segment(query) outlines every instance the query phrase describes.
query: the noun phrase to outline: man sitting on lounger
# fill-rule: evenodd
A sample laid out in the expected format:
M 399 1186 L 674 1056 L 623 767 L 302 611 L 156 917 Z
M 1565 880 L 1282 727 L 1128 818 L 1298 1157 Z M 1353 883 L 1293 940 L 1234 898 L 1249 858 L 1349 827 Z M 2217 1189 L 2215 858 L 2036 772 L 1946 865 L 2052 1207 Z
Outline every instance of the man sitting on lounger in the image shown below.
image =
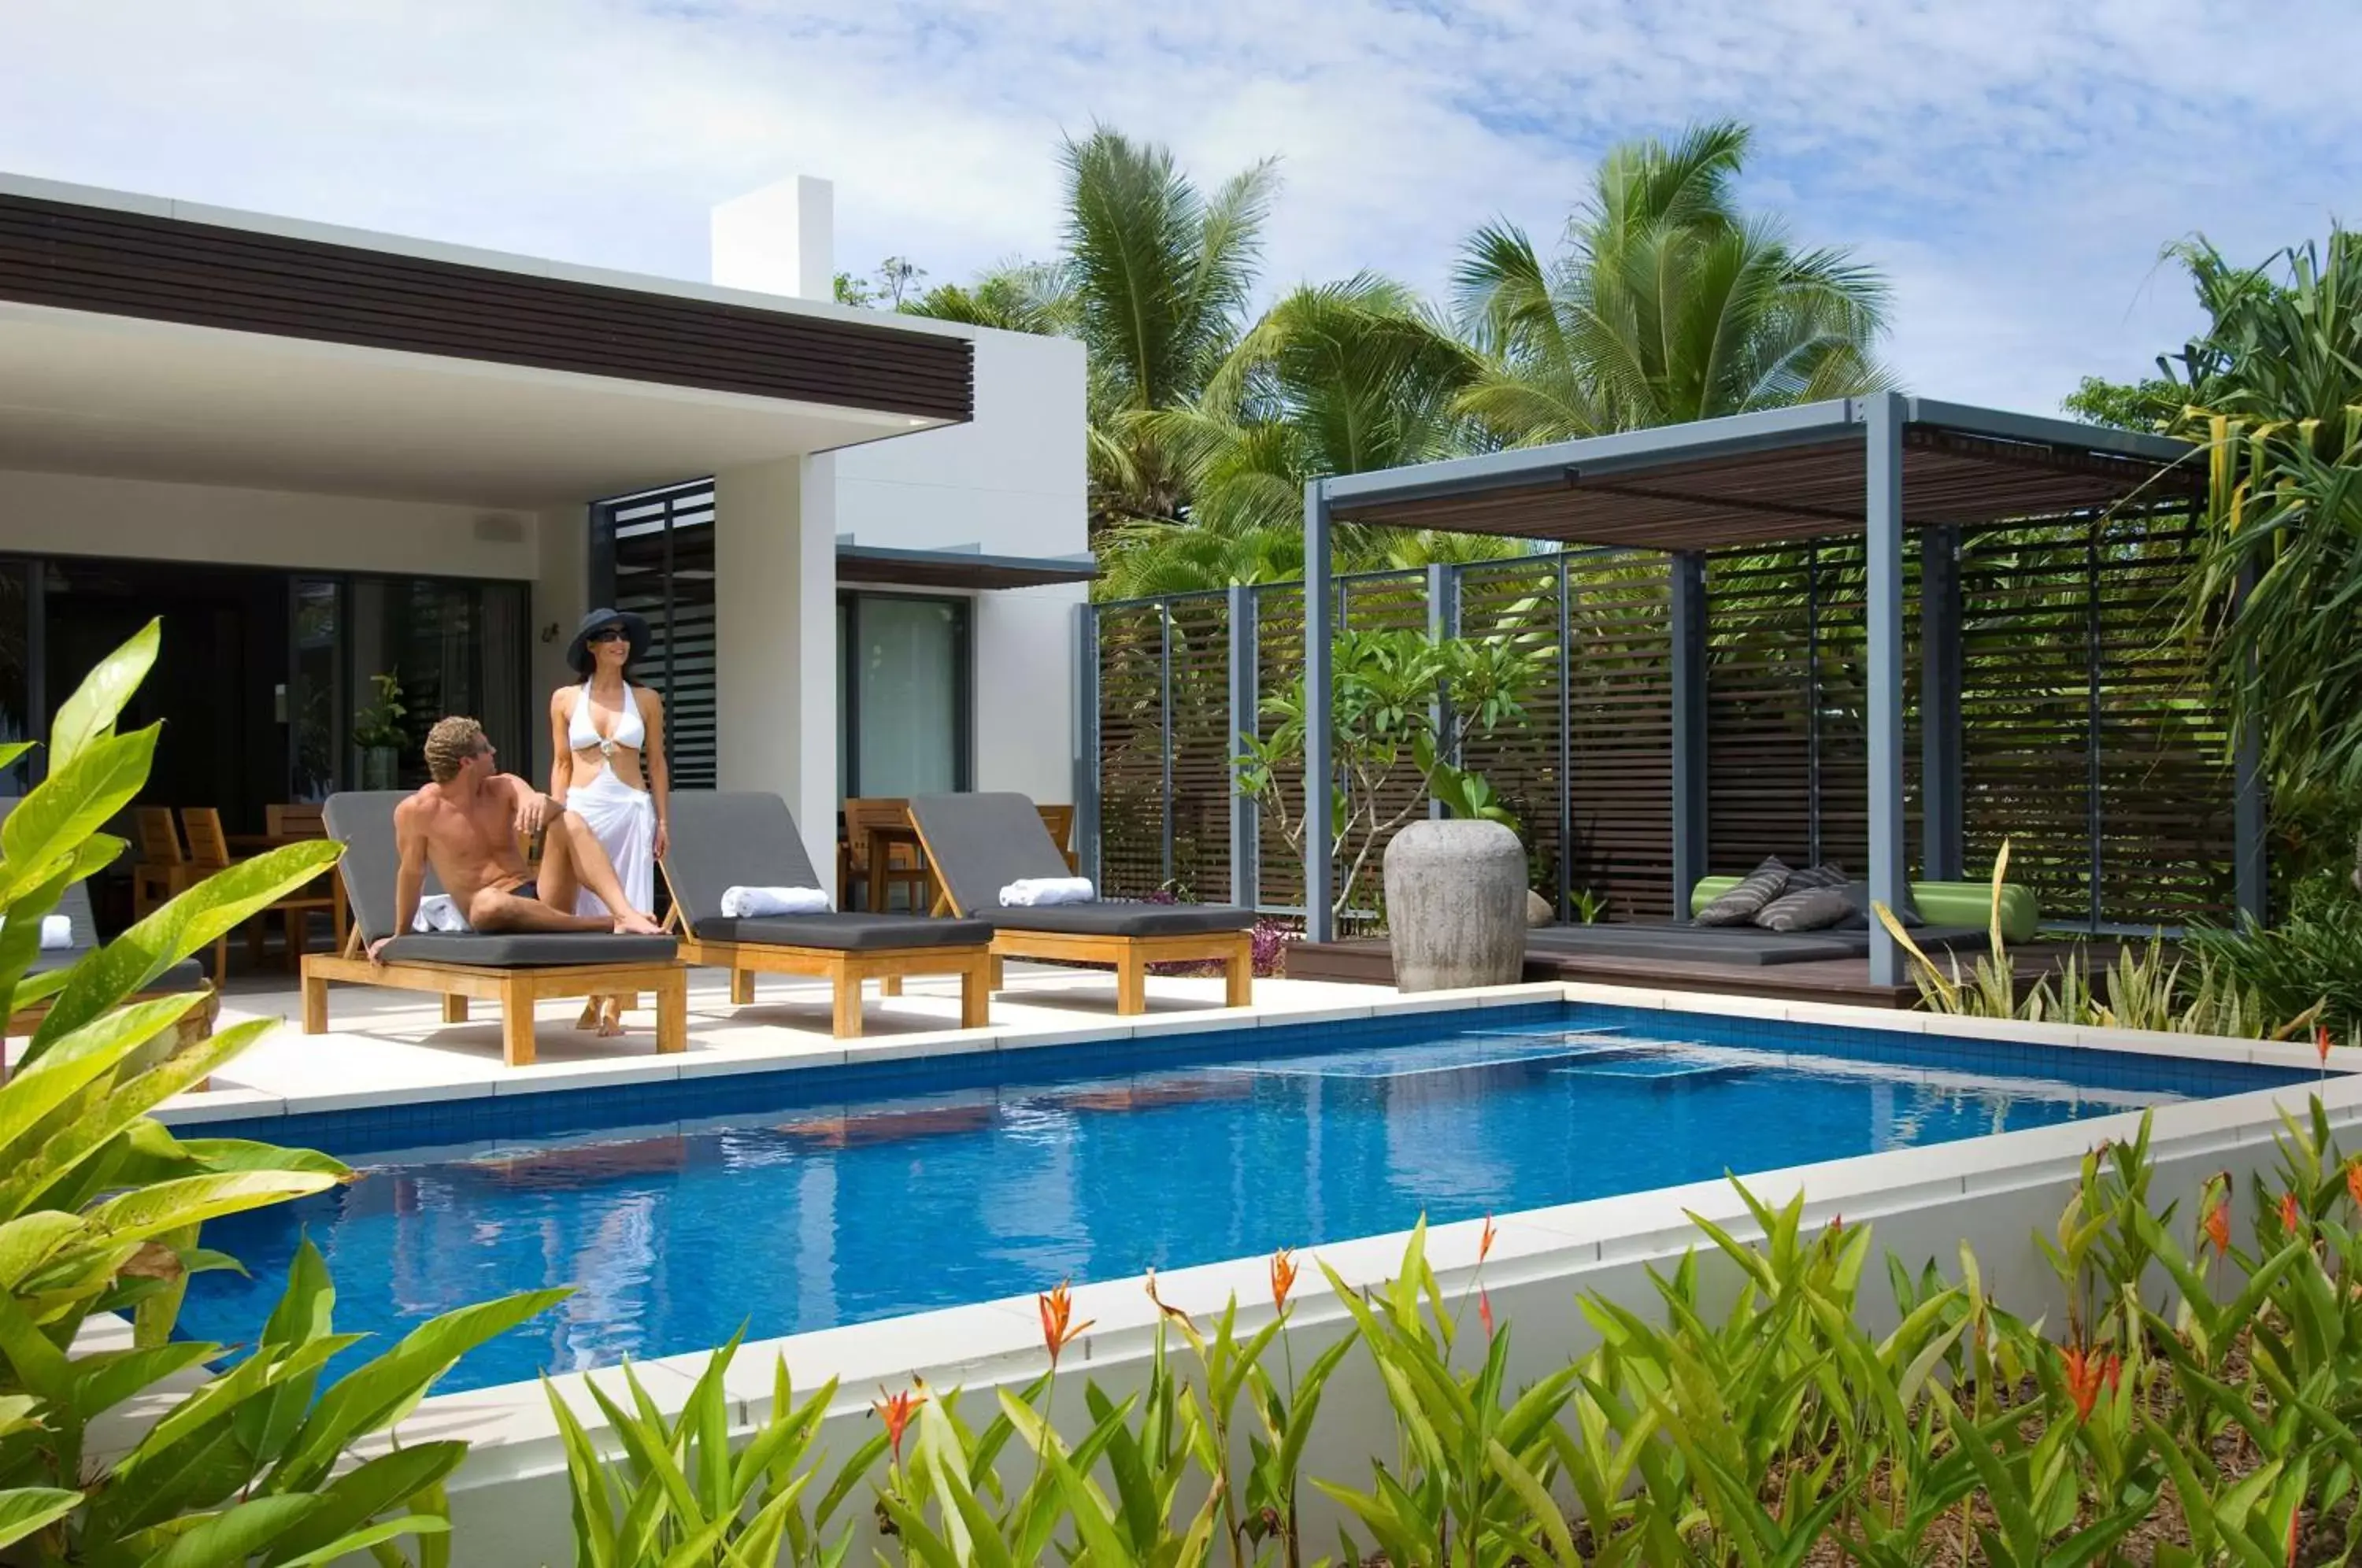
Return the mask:
M 632 911 L 607 856 L 585 822 L 518 778 L 500 772 L 494 749 L 476 720 L 455 716 L 440 719 L 428 734 L 424 751 L 432 780 L 401 803 L 394 812 L 398 867 L 394 932 L 409 933 L 419 906 L 428 865 L 473 930 L 483 933 L 602 933 L 658 934 L 661 928 L 646 915 Z M 544 834 L 544 852 L 538 878 L 532 878 L 517 848 L 517 835 Z M 596 895 L 610 910 L 627 911 L 615 919 L 574 914 L 578 884 Z M 390 935 L 369 944 L 369 957 L 376 962 Z

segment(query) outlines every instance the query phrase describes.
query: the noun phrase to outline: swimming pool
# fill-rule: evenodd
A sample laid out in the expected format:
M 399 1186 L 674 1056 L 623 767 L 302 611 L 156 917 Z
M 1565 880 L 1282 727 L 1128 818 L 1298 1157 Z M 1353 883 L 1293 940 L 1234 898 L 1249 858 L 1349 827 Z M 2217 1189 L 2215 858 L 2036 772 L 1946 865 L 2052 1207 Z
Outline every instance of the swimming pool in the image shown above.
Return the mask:
M 574 1282 L 568 1303 L 471 1356 L 443 1386 L 466 1388 L 717 1345 L 743 1326 L 756 1339 L 1027 1293 L 1061 1279 L 1109 1279 L 1403 1228 L 1423 1212 L 1439 1222 L 2055 1123 L 2179 1099 L 2295 1084 L 2311 1076 L 2277 1068 L 1578 1004 L 1269 1027 L 1216 1033 L 378 1109 L 204 1129 L 329 1149 L 368 1173 L 348 1189 L 208 1226 L 205 1242 L 244 1260 L 253 1277 L 211 1273 L 193 1280 L 181 1331 L 231 1342 L 251 1336 L 281 1288 L 299 1235 L 308 1231 L 338 1280 L 337 1328 L 393 1335 L 449 1307 L 524 1287 Z

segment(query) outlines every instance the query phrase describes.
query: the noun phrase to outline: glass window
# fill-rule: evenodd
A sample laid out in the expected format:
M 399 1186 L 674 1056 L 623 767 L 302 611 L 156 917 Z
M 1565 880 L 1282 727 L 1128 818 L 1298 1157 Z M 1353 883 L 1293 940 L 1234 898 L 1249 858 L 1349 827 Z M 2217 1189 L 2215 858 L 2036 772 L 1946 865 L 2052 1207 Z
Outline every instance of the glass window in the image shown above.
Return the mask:
M 966 601 L 854 594 L 844 604 L 841 626 L 844 689 L 841 693 L 841 787 L 849 794 L 886 798 L 953 791 L 969 788 L 968 605 Z

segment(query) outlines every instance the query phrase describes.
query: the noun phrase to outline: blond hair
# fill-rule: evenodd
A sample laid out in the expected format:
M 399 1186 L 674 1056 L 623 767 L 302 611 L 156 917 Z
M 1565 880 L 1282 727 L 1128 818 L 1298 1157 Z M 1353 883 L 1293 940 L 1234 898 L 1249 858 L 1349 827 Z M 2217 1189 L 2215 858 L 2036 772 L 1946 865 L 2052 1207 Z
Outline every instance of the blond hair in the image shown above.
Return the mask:
M 431 778 L 438 784 L 452 782 L 467 761 L 488 749 L 489 744 L 480 723 L 473 718 L 455 715 L 443 718 L 431 728 L 425 744 L 425 756 Z

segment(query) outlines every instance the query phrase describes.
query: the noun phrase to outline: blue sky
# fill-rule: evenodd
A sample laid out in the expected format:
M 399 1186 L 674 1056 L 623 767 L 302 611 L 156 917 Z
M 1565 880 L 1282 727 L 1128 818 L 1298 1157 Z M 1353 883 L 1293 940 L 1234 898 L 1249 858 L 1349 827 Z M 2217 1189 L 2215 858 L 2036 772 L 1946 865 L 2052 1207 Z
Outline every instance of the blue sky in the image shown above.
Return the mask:
M 1679 7 L 1640 0 L 1216 0 L 1155 8 L 1068 0 L 833 0 L 792 6 L 753 0 L 457 0 L 9 1 L 0 11 L 0 168 L 677 276 L 703 277 L 708 206 L 792 171 L 836 180 L 840 265 L 907 254 L 940 281 L 1054 246 L 1057 138 L 1100 122 L 1168 143 L 1206 183 L 1273 154 L 1284 178 L 1265 271 L 1273 287 L 1371 267 L 1440 291 L 1462 237 L 1496 215 L 1554 236 L 1609 143 L 1725 116 L 1757 127 L 1748 198 L 1785 214 L 1803 240 L 1847 245 L 1890 274 L 1897 293 L 1889 356 L 1913 391 L 2047 411 L 2086 372 L 2132 377 L 2194 323 L 2185 287 L 2157 258 L 2165 241 L 2202 230 L 2235 257 L 2257 259 L 2353 213 L 2362 148 L 2344 77 L 2362 51 L 2362 6 L 2295 0 L 2269 10 L 2186 1 L 1697 0 Z

